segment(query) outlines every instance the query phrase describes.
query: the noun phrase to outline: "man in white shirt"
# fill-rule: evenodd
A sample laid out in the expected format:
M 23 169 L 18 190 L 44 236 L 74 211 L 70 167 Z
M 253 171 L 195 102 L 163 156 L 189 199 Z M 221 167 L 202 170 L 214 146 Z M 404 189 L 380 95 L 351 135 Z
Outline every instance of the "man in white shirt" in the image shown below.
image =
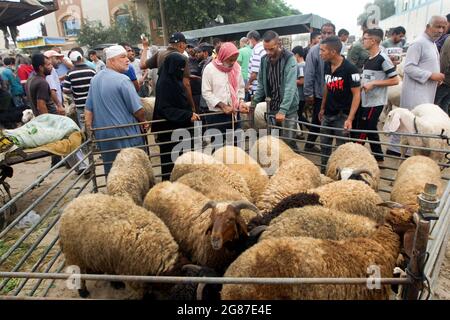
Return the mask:
M 249 78 L 246 86 L 245 91 L 250 93 L 251 97 L 256 92 L 258 85 L 258 81 L 257 81 L 262 57 L 266 55 L 260 33 L 257 31 L 250 31 L 247 35 L 252 52 L 249 65 Z
M 51 62 L 53 67 L 50 75 L 46 76 L 46 80 L 50 86 L 51 94 L 51 98 L 56 107 L 57 114 L 65 115 L 65 110 L 63 104 L 63 97 L 61 84 L 58 73 L 57 73 L 56 69 L 58 65 L 62 60 L 58 59 L 65 56 L 53 50 L 49 50 L 44 53 L 45 57 L 49 58 Z

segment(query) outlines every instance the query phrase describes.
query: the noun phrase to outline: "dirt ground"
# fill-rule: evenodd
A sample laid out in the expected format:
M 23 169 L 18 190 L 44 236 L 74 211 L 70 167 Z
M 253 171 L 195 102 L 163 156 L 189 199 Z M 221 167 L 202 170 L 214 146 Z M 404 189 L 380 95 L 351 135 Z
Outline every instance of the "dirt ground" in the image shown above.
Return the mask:
M 44 158 L 14 166 L 14 177 L 8 181 L 11 186 L 11 192 L 13 196 L 20 192 L 29 185 L 50 168 L 50 158 Z M 131 290 L 127 289 L 121 290 L 112 289 L 109 283 L 92 281 L 87 283 L 91 293 L 91 298 L 104 299 L 129 299 L 136 298 L 136 294 Z M 55 182 L 68 172 L 65 167 L 57 169 L 44 183 L 32 190 L 22 197 L 18 203 L 19 213 L 25 209 L 47 190 Z M 446 254 L 439 278 L 439 284 L 435 293 L 435 299 L 441 299 L 450 300 L 450 246 L 447 246 Z M 34 210 L 40 215 L 44 214 L 49 205 L 55 202 L 75 180 L 79 177 L 75 174 L 68 177 L 63 184 L 50 193 Z M 67 289 L 65 281 L 56 281 L 51 287 L 48 296 L 56 298 L 78 298 L 77 292 L 72 290 Z M 62 206 L 70 201 L 80 189 L 81 186 L 87 181 L 82 177 L 73 190 L 62 198 L 60 205 Z M 48 245 L 58 234 L 57 223 L 42 241 L 40 246 Z M 36 295 L 40 295 L 49 282 L 47 281 L 45 286 L 41 285 L 37 291 Z M 25 287 L 26 289 L 31 287 L 36 281 L 29 281 Z M 91 184 L 87 189 L 82 193 L 91 191 Z M 59 257 L 55 266 L 61 261 L 63 257 Z M 387 194 L 383 194 L 383 198 L 387 198 Z M 59 248 L 56 243 L 55 250 Z M 51 271 L 56 270 L 52 268 Z

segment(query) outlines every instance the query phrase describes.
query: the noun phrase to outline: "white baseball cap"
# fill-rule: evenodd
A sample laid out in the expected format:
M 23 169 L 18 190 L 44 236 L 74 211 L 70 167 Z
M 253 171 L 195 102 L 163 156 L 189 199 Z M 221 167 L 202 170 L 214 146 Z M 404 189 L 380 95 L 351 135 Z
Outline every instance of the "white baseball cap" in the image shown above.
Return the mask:
M 106 59 L 108 59 L 113 58 L 122 54 L 127 54 L 127 53 L 124 47 L 119 45 L 115 45 L 105 49 Z
M 82 59 L 82 54 L 80 52 L 76 51 L 72 51 L 69 56 L 69 59 L 73 62 L 77 62 Z

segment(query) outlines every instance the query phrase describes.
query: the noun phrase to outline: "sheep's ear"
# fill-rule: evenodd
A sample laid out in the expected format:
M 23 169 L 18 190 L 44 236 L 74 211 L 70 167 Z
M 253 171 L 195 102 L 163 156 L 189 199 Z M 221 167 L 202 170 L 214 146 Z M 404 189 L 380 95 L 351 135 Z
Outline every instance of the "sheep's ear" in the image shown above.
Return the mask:
M 239 235 L 243 234 L 247 236 L 248 236 L 247 224 L 245 222 L 243 218 L 239 215 L 236 219 L 236 225 L 238 234 L 236 235 L 238 239 L 239 237 Z
M 391 209 L 400 209 L 405 208 L 405 206 L 396 202 L 391 201 L 387 201 L 382 203 L 377 204 L 377 206 L 383 207 Z
M 212 233 L 213 225 L 212 220 L 205 232 L 205 235 L 208 235 Z
M 385 131 L 392 132 L 396 132 L 399 128 L 401 124 L 401 117 L 399 113 L 395 112 L 391 112 L 391 116 L 389 120 L 386 122 L 383 130 Z

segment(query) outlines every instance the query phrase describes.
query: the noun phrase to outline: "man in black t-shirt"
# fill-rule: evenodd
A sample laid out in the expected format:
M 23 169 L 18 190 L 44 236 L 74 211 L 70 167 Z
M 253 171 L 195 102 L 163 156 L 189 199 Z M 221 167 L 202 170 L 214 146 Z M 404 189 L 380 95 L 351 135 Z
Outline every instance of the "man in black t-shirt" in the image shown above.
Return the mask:
M 344 137 L 348 136 L 348 131 L 352 129 L 354 119 L 360 103 L 360 96 L 361 92 L 360 85 L 360 75 L 357 68 L 341 55 L 342 43 L 338 37 L 332 36 L 322 41 L 320 47 L 320 53 L 321 57 L 325 62 L 324 74 L 325 80 L 324 92 L 319 119 L 324 127 L 331 127 L 337 129 L 321 129 L 321 134 L 331 135 Z M 330 154 L 331 154 L 333 137 L 321 136 L 322 171 L 324 172 Z M 336 145 L 342 145 L 345 141 L 341 139 L 336 139 Z

